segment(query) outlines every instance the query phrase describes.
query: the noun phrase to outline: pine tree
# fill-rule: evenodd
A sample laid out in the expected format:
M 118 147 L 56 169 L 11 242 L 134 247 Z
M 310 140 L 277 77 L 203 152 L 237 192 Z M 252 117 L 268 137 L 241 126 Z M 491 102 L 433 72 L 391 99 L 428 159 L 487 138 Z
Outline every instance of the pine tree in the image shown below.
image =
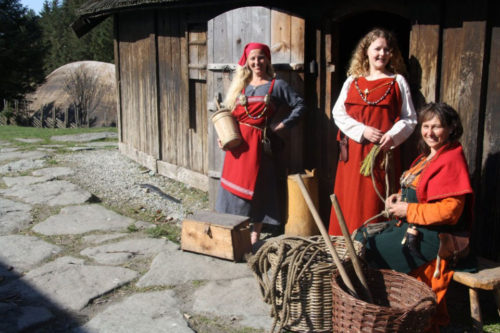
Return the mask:
M 43 31 L 43 41 L 48 50 L 44 68 L 47 75 L 54 70 L 63 65 L 74 61 L 91 60 L 109 62 L 113 62 L 113 43 L 112 24 L 111 17 L 107 19 L 82 38 L 79 39 L 69 25 L 77 19 L 76 10 L 87 0 L 63 0 L 62 3 L 58 0 L 51 0 L 51 2 L 46 0 L 43 9 L 40 14 L 40 19 Z
M 26 93 L 34 90 L 37 84 L 43 81 L 44 75 L 42 67 L 43 61 L 44 49 L 41 40 L 41 30 L 38 22 L 38 18 L 32 10 L 28 10 L 20 4 L 20 0 L 0 0 L 0 101 L 20 98 Z

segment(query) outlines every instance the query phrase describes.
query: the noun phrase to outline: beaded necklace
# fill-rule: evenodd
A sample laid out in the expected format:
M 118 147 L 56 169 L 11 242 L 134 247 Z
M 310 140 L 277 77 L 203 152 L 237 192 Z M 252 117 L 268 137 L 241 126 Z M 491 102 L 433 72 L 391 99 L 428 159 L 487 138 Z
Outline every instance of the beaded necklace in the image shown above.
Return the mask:
M 354 80 L 355 86 L 360 96 L 364 102 L 370 105 L 375 105 L 382 101 L 389 93 L 393 85 L 394 85 L 395 79 L 391 80 L 389 83 L 385 83 L 370 90 L 366 89 L 365 88 L 364 94 L 366 95 L 363 95 L 363 93 L 359 87 L 358 83 L 358 79 L 357 78 Z M 369 93 L 370 92 L 386 85 L 390 85 L 389 86 L 385 93 L 377 100 L 373 102 L 368 100 L 367 97 Z
M 271 80 L 271 84 L 268 92 L 264 97 L 263 102 L 264 100 L 265 105 L 264 109 L 256 116 L 252 116 L 249 112 L 247 108 L 247 104 L 248 100 L 246 95 L 245 94 L 245 89 L 243 89 L 238 98 L 239 104 L 243 106 L 247 116 L 252 119 L 255 120 L 262 118 L 266 112 L 268 108 L 268 106 L 270 102 L 270 94 L 272 91 L 274 85 L 275 79 Z M 254 89 L 255 90 L 256 86 Z

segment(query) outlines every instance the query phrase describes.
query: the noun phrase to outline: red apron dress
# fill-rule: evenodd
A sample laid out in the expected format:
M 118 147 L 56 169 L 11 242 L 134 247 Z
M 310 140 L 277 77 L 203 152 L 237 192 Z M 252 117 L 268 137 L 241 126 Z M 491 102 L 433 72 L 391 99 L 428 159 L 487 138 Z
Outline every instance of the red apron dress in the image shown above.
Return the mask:
M 266 125 L 266 120 L 272 117 L 274 111 L 272 105 L 269 101 L 275 81 L 273 78 L 267 96 L 250 96 L 246 98 L 246 103 L 243 103 L 239 100 L 232 112 L 239 124 L 239 129 L 243 140 L 239 146 L 231 150 L 226 152 L 221 180 L 221 186 L 228 191 L 239 197 L 249 200 L 253 198 L 257 176 L 259 171 L 262 148 L 263 129 Z M 245 90 L 243 90 L 241 96 L 245 96 Z
M 384 204 L 377 195 L 373 187 L 371 176 L 361 176 L 360 169 L 362 162 L 375 144 L 364 139 L 362 144 L 348 138 L 348 162 L 339 161 L 336 173 L 334 191 L 336 195 L 350 233 L 361 226 L 367 219 L 380 213 L 384 208 Z M 398 84 L 394 78 L 386 78 L 370 81 L 360 76 L 357 80 L 359 91 L 356 87 L 356 80 L 351 83 L 345 102 L 346 113 L 354 119 L 364 124 L 378 129 L 385 133 L 397 122 L 400 116 L 402 101 Z M 374 167 L 375 182 L 380 193 L 385 196 L 385 172 L 381 164 L 382 159 L 384 154 L 380 153 Z M 329 235 L 342 235 L 335 211 L 332 206 L 329 227 Z M 399 148 L 393 150 L 395 177 L 393 184 L 399 178 L 401 171 Z M 360 94 L 363 94 L 368 101 L 373 102 L 380 101 L 374 105 L 370 105 L 362 99 Z

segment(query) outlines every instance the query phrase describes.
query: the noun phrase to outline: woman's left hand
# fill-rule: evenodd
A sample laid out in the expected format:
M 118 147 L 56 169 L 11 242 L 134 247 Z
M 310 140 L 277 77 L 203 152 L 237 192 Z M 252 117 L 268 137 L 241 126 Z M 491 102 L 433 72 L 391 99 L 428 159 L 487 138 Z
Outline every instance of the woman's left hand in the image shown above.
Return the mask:
M 389 213 L 396 217 L 403 218 L 407 216 L 408 203 L 403 201 L 398 201 L 394 203 L 389 205 L 387 209 Z
M 282 123 L 284 122 L 281 122 L 279 123 L 275 126 L 271 126 L 271 130 L 274 132 L 277 132 L 285 128 L 284 124 Z
M 380 147 L 383 151 L 387 151 L 388 150 L 392 147 L 394 146 L 394 142 L 390 134 L 385 133 L 379 141 Z

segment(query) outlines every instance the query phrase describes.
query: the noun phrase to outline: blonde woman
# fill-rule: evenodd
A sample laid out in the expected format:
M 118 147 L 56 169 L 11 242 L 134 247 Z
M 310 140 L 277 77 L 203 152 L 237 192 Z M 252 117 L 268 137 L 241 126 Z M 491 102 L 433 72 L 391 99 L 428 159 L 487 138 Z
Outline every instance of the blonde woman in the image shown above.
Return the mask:
M 272 153 L 262 141 L 266 141 L 271 137 L 280 138 L 273 134 L 291 127 L 296 123 L 305 111 L 303 99 L 284 81 L 276 78 L 271 64 L 271 54 L 268 46 L 260 43 L 250 43 L 245 46 L 243 54 L 239 62 L 239 66 L 223 103 L 225 107 L 232 109 L 232 113 L 238 122 L 243 141 L 239 146 L 226 152 L 221 179 L 221 183 L 216 202 L 216 211 L 225 213 L 248 216 L 253 224 L 253 229 L 251 235 L 251 241 L 254 245 L 259 239 L 263 223 L 277 225 L 281 224 L 280 207 L 280 202 L 277 189 L 277 182 Z M 285 118 L 281 120 L 274 118 L 280 108 L 285 108 L 290 111 Z M 273 144 L 274 153 L 280 148 Z
M 384 203 L 377 197 L 371 177 L 360 175 L 361 163 L 376 143 L 384 151 L 393 150 L 393 160 L 396 177 L 391 183 L 395 183 L 401 171 L 399 152 L 397 147 L 411 135 L 417 122 L 408 84 L 402 75 L 405 71 L 405 66 L 395 38 L 392 33 L 378 28 L 372 30 L 360 40 L 352 56 L 347 78 L 332 111 L 332 116 L 339 130 L 338 139 L 341 143 L 348 143 L 339 159 L 335 181 L 334 193 L 336 194 L 350 232 L 360 227 L 364 221 L 384 210 Z M 385 172 L 380 162 L 383 154 L 379 154 L 373 170 L 379 193 L 385 193 Z M 335 213 L 332 208 L 329 229 L 330 235 L 342 235 Z

